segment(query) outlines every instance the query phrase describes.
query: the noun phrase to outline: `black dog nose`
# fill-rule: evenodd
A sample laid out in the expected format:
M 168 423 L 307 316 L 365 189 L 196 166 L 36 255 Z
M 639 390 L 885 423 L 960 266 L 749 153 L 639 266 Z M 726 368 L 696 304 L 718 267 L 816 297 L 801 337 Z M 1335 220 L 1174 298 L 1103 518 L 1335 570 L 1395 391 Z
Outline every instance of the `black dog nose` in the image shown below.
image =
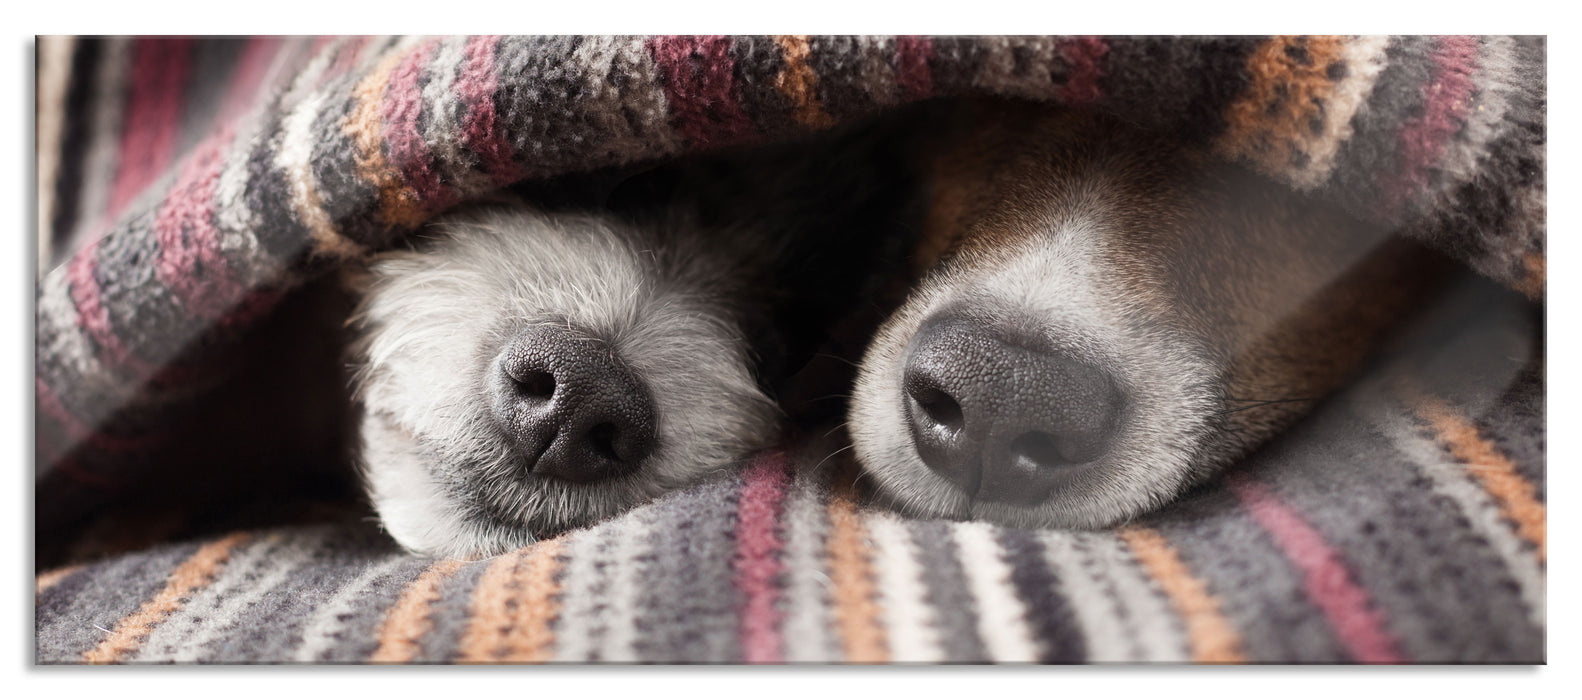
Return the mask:
M 614 357 L 610 346 L 557 326 L 533 326 L 519 333 L 495 359 L 490 372 L 492 412 L 501 429 L 510 437 L 532 473 L 585 484 L 631 472 L 655 449 L 655 406 L 644 383 Z
M 1041 504 L 1054 490 L 1081 478 L 1086 466 L 1110 450 L 1126 398 L 1108 374 L 1059 350 L 1026 347 L 1033 344 L 1010 342 L 980 323 L 947 313 L 927 321 L 910 343 L 903 376 L 903 401 L 914 441 L 922 461 L 974 499 L 1026 506 Z

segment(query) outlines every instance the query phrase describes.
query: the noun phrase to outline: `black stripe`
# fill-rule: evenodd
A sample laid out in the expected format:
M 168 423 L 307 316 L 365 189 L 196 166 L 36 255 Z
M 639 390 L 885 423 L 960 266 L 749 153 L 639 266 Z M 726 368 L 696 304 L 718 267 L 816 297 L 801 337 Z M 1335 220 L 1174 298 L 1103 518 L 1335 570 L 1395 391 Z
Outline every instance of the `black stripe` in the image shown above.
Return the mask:
M 1244 92 L 1249 81 L 1246 67 L 1247 57 L 1265 40 L 1260 37 L 1135 37 L 1111 39 L 1104 61 L 1100 83 L 1104 101 L 1130 120 L 1152 128 L 1169 128 L 1189 142 L 1202 142 L 1226 130 L 1224 113 L 1227 106 Z
M 76 226 L 92 120 L 97 110 L 94 88 L 103 51 L 104 39 L 84 37 L 78 40 L 71 62 L 69 82 L 64 106 L 61 148 L 54 195 L 55 206 L 49 232 L 52 251 L 51 268 L 67 259 L 72 251 L 64 250 Z
M 1011 580 L 1028 611 L 1028 621 L 1039 642 L 1039 661 L 1043 663 L 1081 663 L 1087 661 L 1087 650 L 1071 605 L 1064 595 L 1058 593 L 1059 581 L 1056 575 L 1046 563 L 1043 545 L 1027 531 L 1016 529 L 1002 529 L 998 538 L 1007 555 L 1012 568 Z

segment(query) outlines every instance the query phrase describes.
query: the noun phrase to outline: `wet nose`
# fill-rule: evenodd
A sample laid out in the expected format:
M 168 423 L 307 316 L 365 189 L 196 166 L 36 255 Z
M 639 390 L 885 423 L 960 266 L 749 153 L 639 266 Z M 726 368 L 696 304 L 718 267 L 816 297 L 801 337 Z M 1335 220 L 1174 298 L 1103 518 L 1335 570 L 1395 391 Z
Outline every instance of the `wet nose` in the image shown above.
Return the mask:
M 925 464 L 974 499 L 1031 507 L 1045 501 L 1051 493 L 1076 479 L 1112 447 L 1126 397 L 1109 374 L 1059 349 L 1029 348 L 1030 343 L 1013 343 L 971 318 L 947 314 L 927 321 L 911 342 L 904 368 L 902 400 L 917 451 Z
M 531 473 L 577 483 L 591 483 L 631 472 L 654 450 L 656 443 L 656 416 L 653 402 L 645 384 L 616 358 L 611 347 L 560 326 L 533 326 L 517 334 L 495 358 L 490 371 L 492 414 L 501 429 L 507 434 Z

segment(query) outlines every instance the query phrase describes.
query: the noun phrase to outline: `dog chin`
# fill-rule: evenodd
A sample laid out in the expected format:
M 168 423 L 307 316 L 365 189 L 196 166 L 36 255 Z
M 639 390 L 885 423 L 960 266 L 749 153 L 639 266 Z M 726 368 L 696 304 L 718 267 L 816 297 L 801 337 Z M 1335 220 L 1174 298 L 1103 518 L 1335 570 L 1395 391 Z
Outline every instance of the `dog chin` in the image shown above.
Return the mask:
M 1199 344 L 1125 297 L 1100 295 L 1090 282 L 1097 270 L 1096 253 L 1081 241 L 1094 239 L 1078 227 L 996 259 L 941 266 L 877 334 L 860 366 L 849 422 L 856 455 L 886 506 L 917 516 L 985 520 L 1018 527 L 1098 528 L 1113 525 L 1162 505 L 1204 475 L 1209 458 L 1204 453 L 1220 405 L 1217 370 Z M 1017 345 L 1051 350 L 1081 366 L 1099 368 L 1121 397 L 1110 419 L 1113 437 L 1100 456 L 1080 464 L 1055 467 L 1070 472 L 1044 481 L 1047 491 L 1012 499 L 974 497 L 961 487 L 964 480 L 972 489 L 986 480 L 932 468 L 922 454 L 906 386 L 909 358 L 919 346 L 919 335 L 945 318 L 956 318 Z M 1046 401 L 1060 401 L 1052 390 Z M 953 364 L 972 364 L 958 357 Z

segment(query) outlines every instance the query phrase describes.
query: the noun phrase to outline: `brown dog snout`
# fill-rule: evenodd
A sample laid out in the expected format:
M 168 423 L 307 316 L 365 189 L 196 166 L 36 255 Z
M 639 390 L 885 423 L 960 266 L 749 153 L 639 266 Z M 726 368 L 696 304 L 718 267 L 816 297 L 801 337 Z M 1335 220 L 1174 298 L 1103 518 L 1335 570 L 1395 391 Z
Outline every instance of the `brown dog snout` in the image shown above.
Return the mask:
M 1127 397 L 1107 372 L 1049 344 L 1009 338 L 966 315 L 945 312 L 925 322 L 911 342 L 905 362 L 901 398 L 917 451 L 926 465 L 975 500 L 1033 507 L 1064 485 L 1080 479 L 1113 445 Z
M 655 409 L 648 391 L 639 378 L 613 358 L 608 346 L 554 326 L 533 326 L 518 334 L 497 357 L 491 377 L 490 397 L 495 421 L 511 439 L 530 473 L 577 483 L 590 483 L 634 471 L 655 447 Z

